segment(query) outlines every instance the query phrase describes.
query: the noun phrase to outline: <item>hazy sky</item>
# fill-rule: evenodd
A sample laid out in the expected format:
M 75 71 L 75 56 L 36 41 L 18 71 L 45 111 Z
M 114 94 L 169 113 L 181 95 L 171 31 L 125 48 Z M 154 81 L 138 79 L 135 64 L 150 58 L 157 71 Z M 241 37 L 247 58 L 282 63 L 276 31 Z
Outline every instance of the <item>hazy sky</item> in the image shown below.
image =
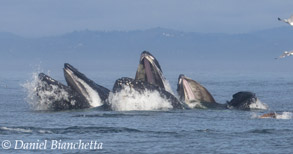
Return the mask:
M 286 24 L 278 21 L 276 17 L 287 18 L 293 14 L 293 0 L 0 0 L 0 32 L 10 32 L 25 36 L 43 36 L 54 35 L 79 30 L 89 29 L 90 30 L 129 30 L 146 29 L 156 27 L 161 27 L 184 31 L 201 32 L 206 32 L 241 33 L 271 28 L 275 27 L 286 26 Z

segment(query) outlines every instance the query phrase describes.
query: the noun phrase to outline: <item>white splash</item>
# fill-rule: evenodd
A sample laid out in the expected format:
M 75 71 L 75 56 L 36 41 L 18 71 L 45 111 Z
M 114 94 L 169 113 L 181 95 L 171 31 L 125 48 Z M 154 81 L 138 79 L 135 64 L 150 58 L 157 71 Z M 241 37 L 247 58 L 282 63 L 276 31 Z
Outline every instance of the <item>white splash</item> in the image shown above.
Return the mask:
M 261 116 L 256 113 L 251 113 L 251 118 L 256 119 L 257 118 L 261 118 L 259 117 Z
M 38 110 L 50 110 L 51 105 L 55 102 L 57 101 L 64 100 L 69 101 L 69 95 L 65 90 L 61 89 L 55 85 L 49 85 L 51 86 L 51 90 L 38 91 L 38 88 L 49 86 L 48 84 L 43 82 L 39 80 L 38 75 L 38 73 L 33 73 L 31 81 L 28 81 L 24 84 L 22 86 L 25 90 L 27 94 L 26 100 L 33 109 Z M 75 104 L 74 100 L 73 102 L 72 100 L 71 104 Z
M 196 108 L 201 109 L 207 109 L 207 107 L 203 105 L 202 104 L 201 102 L 192 100 L 188 102 L 185 102 L 185 103 L 188 107 L 192 109 Z
M 268 104 L 267 106 L 264 102 L 263 104 L 258 98 L 256 102 L 249 105 L 249 108 L 252 109 L 263 110 L 267 110 L 268 108 Z
M 161 97 L 158 91 L 145 91 L 141 93 L 135 90 L 128 87 L 124 87 L 120 92 L 116 93 L 110 93 L 109 98 L 109 102 L 111 105 L 112 110 L 121 111 L 143 110 L 168 110 L 173 108 L 170 102 L 166 99 Z
M 282 112 L 281 114 L 274 112 L 270 112 L 272 113 L 264 114 L 260 115 L 256 113 L 253 113 L 251 114 L 251 118 L 256 119 L 258 118 L 263 119 L 269 119 L 273 118 L 278 119 L 292 119 L 293 115 L 292 112 Z M 272 114 L 271 116 L 268 114 Z M 266 116 L 267 115 L 269 116 Z
M 174 95 L 174 94 L 170 85 L 169 81 L 164 78 L 162 80 L 166 91 L 167 91 Z
M 8 131 L 22 132 L 25 133 L 30 133 L 33 131 L 30 129 L 16 128 L 0 127 L 0 129 Z
M 282 112 L 282 114 L 278 114 L 276 115 L 276 119 L 292 119 L 292 112 Z
M 38 78 L 38 72 L 37 74 L 36 72 L 32 74 L 32 78 L 31 81 L 27 81 L 27 82 L 21 85 L 25 90 L 27 94 L 26 101 L 32 107 L 36 110 L 47 110 L 49 108 L 48 104 L 43 101 L 41 101 L 39 97 L 37 95 L 37 88 L 40 82 Z

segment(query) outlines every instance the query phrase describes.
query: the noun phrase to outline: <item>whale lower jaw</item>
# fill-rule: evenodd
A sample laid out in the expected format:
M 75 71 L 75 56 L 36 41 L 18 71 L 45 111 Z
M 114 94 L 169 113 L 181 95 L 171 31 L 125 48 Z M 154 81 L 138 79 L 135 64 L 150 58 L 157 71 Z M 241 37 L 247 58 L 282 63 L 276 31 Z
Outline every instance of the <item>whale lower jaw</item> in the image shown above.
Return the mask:
M 222 104 L 214 102 L 215 103 L 205 102 L 201 102 L 193 100 L 192 100 L 188 102 L 185 102 L 185 103 L 187 107 L 187 108 L 192 109 L 227 109 L 227 105 L 226 104 Z
M 83 74 L 79 72 L 79 71 L 69 64 L 64 64 L 64 73 L 65 79 L 69 87 L 70 87 L 74 90 L 81 95 L 85 97 L 91 106 L 92 107 L 98 107 L 104 105 L 108 97 L 110 91 L 107 89 L 97 84 L 93 81 L 89 79 Z
M 145 51 L 141 53 L 141 55 L 138 68 L 136 74 L 135 79 L 138 80 L 144 81 L 157 86 L 168 91 L 172 93 L 170 86 L 163 75 L 160 65 L 156 59 L 153 55 L 146 51 Z

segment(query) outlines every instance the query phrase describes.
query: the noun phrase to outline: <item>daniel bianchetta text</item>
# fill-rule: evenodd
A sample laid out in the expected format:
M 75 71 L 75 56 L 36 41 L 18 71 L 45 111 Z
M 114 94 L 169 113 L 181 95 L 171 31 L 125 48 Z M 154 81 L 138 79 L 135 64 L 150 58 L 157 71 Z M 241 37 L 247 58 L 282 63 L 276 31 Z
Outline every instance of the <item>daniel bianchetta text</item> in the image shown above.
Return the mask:
M 6 140 L 2 141 L 2 149 L 6 149 L 25 150 L 99 150 L 103 149 L 103 143 L 95 140 L 87 141 L 80 140 L 76 141 L 72 141 L 52 140 L 37 140 L 33 142 L 29 141 L 17 140 Z

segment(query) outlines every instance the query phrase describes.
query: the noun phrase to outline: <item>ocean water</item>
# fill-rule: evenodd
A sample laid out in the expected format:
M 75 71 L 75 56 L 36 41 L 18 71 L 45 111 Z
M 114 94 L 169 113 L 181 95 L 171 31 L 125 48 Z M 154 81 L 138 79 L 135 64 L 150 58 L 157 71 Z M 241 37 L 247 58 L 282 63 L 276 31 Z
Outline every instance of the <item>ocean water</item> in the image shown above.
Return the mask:
M 27 100 L 27 89 L 23 87 L 24 84 L 32 82 L 32 71 L 7 72 L 0 74 L 0 111 L 1 115 L 0 122 L 0 153 L 84 153 L 88 152 L 93 153 L 293 153 L 293 130 L 292 126 L 293 100 L 293 73 L 287 72 L 248 72 L 234 71 L 226 72 L 220 71 L 208 72 L 191 70 L 177 71 L 168 71 L 164 72 L 175 93 L 178 75 L 183 73 L 187 76 L 197 81 L 207 88 L 219 103 L 224 103 L 232 98 L 233 94 L 239 91 L 250 91 L 255 92 L 259 99 L 269 106 L 268 110 L 241 111 L 237 110 L 216 110 L 210 109 L 176 110 L 168 109 L 154 110 L 145 103 L 145 110 L 127 111 L 130 107 L 123 110 L 105 111 L 95 108 L 80 110 L 62 111 L 58 112 L 39 110 L 34 109 Z M 99 84 L 111 89 L 116 79 L 123 76 L 133 77 L 135 72 L 115 71 L 96 72 L 92 70 L 81 71 Z M 281 115 L 276 119 L 269 118 L 265 119 L 257 118 L 261 115 L 270 112 L 276 112 Z M 50 76 L 64 83 L 63 72 L 59 71 L 51 71 Z M 79 142 L 84 144 L 92 142 L 96 142 L 98 146 L 79 147 Z M 46 143 L 46 149 L 41 146 L 29 147 L 29 143 L 39 144 Z M 75 149 L 62 146 L 68 143 L 77 144 Z M 153 105 L 154 100 L 150 99 L 148 104 Z M 128 106 L 133 105 L 128 102 Z

